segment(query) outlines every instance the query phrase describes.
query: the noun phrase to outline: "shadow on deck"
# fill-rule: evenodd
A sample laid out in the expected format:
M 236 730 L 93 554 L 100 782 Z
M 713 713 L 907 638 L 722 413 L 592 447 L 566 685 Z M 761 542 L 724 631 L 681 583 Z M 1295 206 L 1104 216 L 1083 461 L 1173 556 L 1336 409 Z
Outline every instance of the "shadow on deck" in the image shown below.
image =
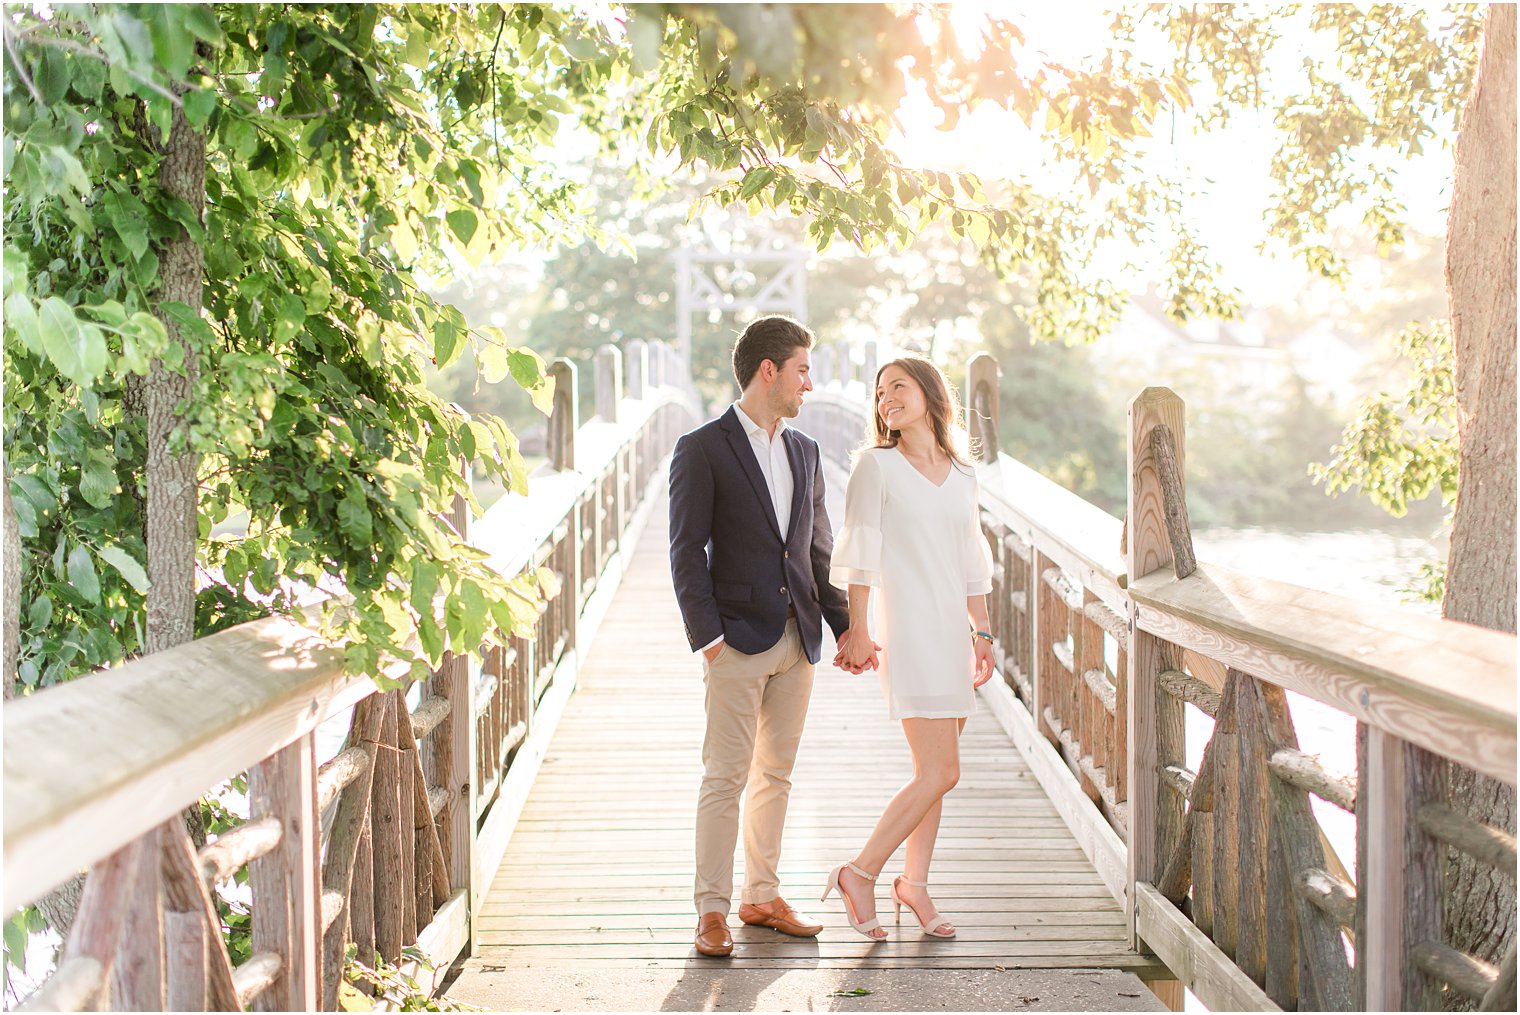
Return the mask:
M 736 953 L 727 960 L 700 957 L 692 947 L 692 845 L 703 724 L 702 683 L 697 659 L 686 649 L 669 576 L 663 495 L 653 509 L 613 604 L 603 623 L 477 921 L 477 951 L 447 993 L 469 1003 L 513 1008 L 717 1010 L 770 1009 L 1165 1010 L 1133 974 L 1166 975 L 1154 960 L 1126 948 L 1122 905 L 1113 898 L 1002 728 L 985 708 L 969 722 L 964 738 L 961 782 L 947 799 L 933 871 L 936 898 L 961 929 L 956 941 L 926 940 L 912 921 L 894 929 L 885 889 L 878 900 L 892 935 L 875 946 L 849 929 L 837 901 L 817 903 L 828 868 L 855 854 L 889 797 L 909 776 L 909 756 L 898 725 L 888 720 L 874 676 L 858 677 L 821 665 L 796 770 L 780 870 L 784 897 L 826 925 L 815 941 L 742 926 L 734 915 Z M 900 870 L 901 851 L 886 869 Z

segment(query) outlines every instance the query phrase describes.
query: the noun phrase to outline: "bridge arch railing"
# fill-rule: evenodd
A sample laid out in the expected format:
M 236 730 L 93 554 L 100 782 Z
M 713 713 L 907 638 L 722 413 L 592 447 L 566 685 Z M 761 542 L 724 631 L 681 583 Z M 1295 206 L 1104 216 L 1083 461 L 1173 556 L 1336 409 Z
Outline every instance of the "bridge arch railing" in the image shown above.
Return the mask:
M 985 353 L 967 365 L 970 430 L 988 453 L 979 464 L 982 524 L 997 566 L 990 604 L 1002 680 L 987 697 L 1115 896 L 1126 902 L 1133 942 L 1154 952 L 1208 1007 L 1218 1009 L 1410 1010 L 1437 1007 L 1445 989 L 1490 1006 L 1514 995 L 1514 947 L 1497 967 L 1448 947 L 1442 936 L 1443 867 L 1447 848 L 1461 849 L 1514 879 L 1515 836 L 1447 810 L 1441 779 L 1443 759 L 1514 785 L 1516 767 L 1516 641 L 1512 635 L 1380 607 L 1194 561 L 1185 498 L 1185 416 L 1182 400 L 1164 388 L 1146 388 L 1129 405 L 1128 521 L 1109 515 L 997 450 L 997 366 Z M 857 361 L 840 345 L 815 356 L 824 381 L 808 399 L 800 423 L 842 467 L 864 439 L 876 351 Z M 1285 696 L 1290 690 L 1350 716 L 1357 723 L 1356 772 L 1331 772 L 1298 739 Z M 1309 803 L 1311 795 L 1355 816 L 1355 856 L 1339 857 Z M 1197 771 L 1187 767 L 1184 721 L 1186 711 L 1211 732 Z
M 535 633 L 487 653 L 483 665 L 451 656 L 427 682 L 382 693 L 368 676 L 344 674 L 341 649 L 290 617 L 269 617 L 13 702 L 4 708 L 4 903 L 11 912 L 88 867 L 91 871 L 58 969 L 25 1006 L 37 1010 L 335 1009 L 346 946 L 400 968 L 426 985 L 469 947 L 478 910 L 591 638 L 621 576 L 624 542 L 648 503 L 645 497 L 676 437 L 698 421 L 689 371 L 668 344 L 635 342 L 597 354 L 597 416 L 581 426 L 574 416 L 576 368 L 560 360 L 547 463 L 532 474 L 533 496 L 506 495 L 474 522 L 459 504 L 449 520 L 506 575 L 546 566 L 558 576 L 562 593 L 545 604 Z M 250 819 L 196 852 L 180 812 L 227 779 L 246 777 Z M 225 944 L 212 886 L 242 872 L 249 886 L 250 955 L 234 966 Z M 319 726 L 348 724 L 333 757 L 319 760 Z

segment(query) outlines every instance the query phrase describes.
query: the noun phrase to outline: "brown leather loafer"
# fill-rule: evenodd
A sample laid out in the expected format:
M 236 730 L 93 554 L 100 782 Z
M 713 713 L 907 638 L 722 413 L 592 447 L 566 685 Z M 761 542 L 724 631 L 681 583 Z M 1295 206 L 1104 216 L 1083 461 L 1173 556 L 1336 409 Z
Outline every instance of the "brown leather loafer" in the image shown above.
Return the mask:
M 723 913 L 714 911 L 702 915 L 699 920 L 694 943 L 696 950 L 703 955 L 716 957 L 729 956 L 733 949 L 733 941 Z
M 779 897 L 766 905 L 770 908 L 745 903 L 740 906 L 739 915 L 742 922 L 748 925 L 769 927 L 791 936 L 802 937 L 813 937 L 820 933 L 824 926 L 795 911 L 785 900 Z

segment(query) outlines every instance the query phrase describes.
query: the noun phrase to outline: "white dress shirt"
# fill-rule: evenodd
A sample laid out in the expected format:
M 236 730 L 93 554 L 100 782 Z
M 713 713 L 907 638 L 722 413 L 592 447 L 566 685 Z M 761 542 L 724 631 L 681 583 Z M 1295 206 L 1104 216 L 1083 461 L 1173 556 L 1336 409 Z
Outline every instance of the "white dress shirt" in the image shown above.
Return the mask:
M 769 435 L 761 425 L 755 422 L 743 411 L 737 401 L 733 407 L 738 418 L 745 429 L 768 489 L 783 542 L 788 535 L 791 503 L 794 487 L 794 483 L 783 434 L 788 427 L 784 418 L 778 421 L 774 436 Z
M 732 408 L 747 434 L 758 465 L 766 484 L 783 542 L 789 533 L 791 503 L 795 485 L 783 434 L 787 427 L 785 419 L 779 420 L 773 436 L 746 414 L 736 401 Z M 704 652 L 723 641 L 721 636 L 699 650 Z

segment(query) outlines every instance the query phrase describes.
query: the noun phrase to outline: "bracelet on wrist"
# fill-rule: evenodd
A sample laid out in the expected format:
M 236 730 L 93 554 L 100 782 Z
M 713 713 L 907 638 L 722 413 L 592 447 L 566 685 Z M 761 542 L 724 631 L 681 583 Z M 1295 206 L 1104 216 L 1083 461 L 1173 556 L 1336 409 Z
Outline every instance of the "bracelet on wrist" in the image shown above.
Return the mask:
M 990 633 L 982 631 L 973 631 L 973 640 L 980 638 L 981 639 L 985 639 L 990 644 L 994 643 L 994 638 Z

